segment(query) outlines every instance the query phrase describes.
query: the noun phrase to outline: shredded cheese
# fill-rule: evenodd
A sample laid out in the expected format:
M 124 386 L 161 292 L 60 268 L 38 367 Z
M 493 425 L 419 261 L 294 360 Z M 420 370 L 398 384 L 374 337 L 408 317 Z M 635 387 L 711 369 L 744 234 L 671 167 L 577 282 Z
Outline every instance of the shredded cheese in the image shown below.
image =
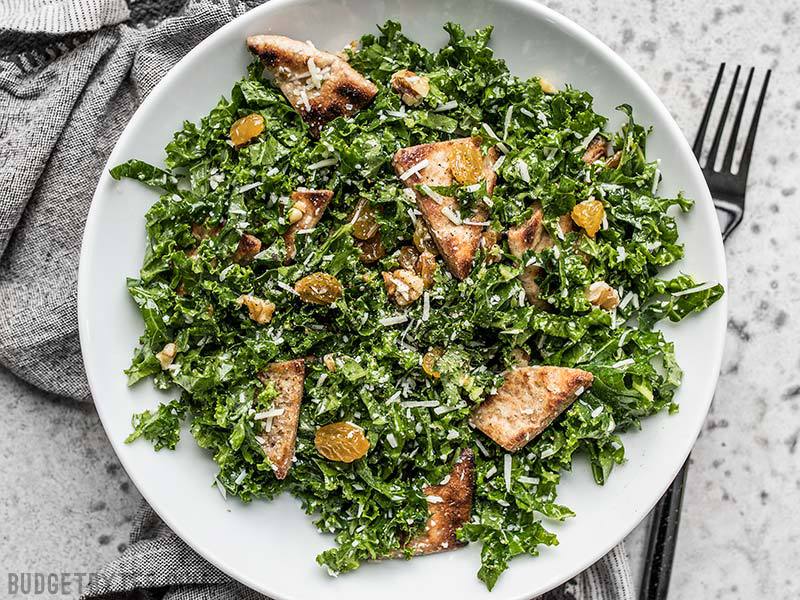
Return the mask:
M 396 316 L 386 317 L 379 320 L 379 323 L 384 326 L 391 326 L 407 322 L 409 318 L 405 315 L 398 315 Z
M 507 110 L 504 121 L 503 136 L 504 141 L 507 139 L 508 131 L 512 118 L 514 106 L 510 105 Z
M 444 201 L 444 197 L 433 190 L 432 190 L 428 184 L 424 184 L 419 187 L 424 193 L 438 204 L 440 204 Z
M 428 159 L 423 159 L 412 166 L 407 170 L 400 175 L 399 178 L 401 181 L 405 181 L 413 175 L 417 173 L 421 170 L 429 165 Z
M 307 167 L 308 170 L 315 170 L 335 165 L 338 163 L 337 158 L 330 158 L 324 159 L 312 164 Z
M 695 287 L 673 293 L 672 296 L 681 296 L 698 292 L 706 290 L 712 288 L 717 284 L 711 283 L 704 283 L 706 284 L 699 285 Z
M 517 169 L 521 179 L 526 183 L 530 183 L 530 177 L 527 163 L 521 159 L 518 159 L 516 162 Z
M 457 108 L 458 104 L 457 100 L 451 100 L 442 104 L 441 104 L 434 109 L 434 112 L 443 112 L 451 110 Z
M 430 314 L 430 295 L 426 290 L 423 294 L 423 305 L 421 319 L 423 321 L 428 321 Z

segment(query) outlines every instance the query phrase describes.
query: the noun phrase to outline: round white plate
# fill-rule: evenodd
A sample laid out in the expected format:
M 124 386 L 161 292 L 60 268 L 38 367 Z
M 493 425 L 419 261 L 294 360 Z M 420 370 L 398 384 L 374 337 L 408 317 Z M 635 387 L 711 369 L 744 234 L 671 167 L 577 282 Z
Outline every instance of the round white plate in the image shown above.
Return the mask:
M 315 563 L 315 555 L 332 544 L 332 537 L 319 534 L 294 499 L 286 495 L 272 502 L 225 501 L 211 485 L 216 466 L 186 431 L 177 451 L 154 453 L 147 442 L 124 445 L 132 414 L 175 396 L 155 391 L 146 381 L 129 390 L 123 374 L 142 329 L 141 319 L 125 288 L 125 277 L 137 275 L 145 248 L 144 213 L 158 195 L 133 181 L 114 182 L 106 171 L 99 181 L 86 226 L 79 274 L 79 319 L 84 361 L 98 412 L 121 462 L 140 492 L 173 530 L 209 561 L 240 581 L 278 600 L 309 600 L 328 596 L 353 600 L 431 598 L 523 600 L 549 590 L 591 565 L 635 527 L 659 498 L 687 456 L 699 432 L 712 397 L 720 364 L 726 318 L 725 298 L 709 310 L 667 329 L 686 377 L 677 397 L 681 412 L 647 419 L 643 431 L 625 434 L 628 462 L 615 470 L 605 487 L 595 485 L 583 460 L 579 458 L 573 472 L 564 476 L 559 499 L 578 514 L 564 524 L 549 524 L 559 534 L 560 546 L 542 549 L 540 558 L 516 558 L 490 595 L 474 576 L 479 566 L 479 546 L 406 561 L 382 561 L 334 579 Z M 315 42 L 319 47 L 336 50 L 390 18 L 402 22 L 405 32 L 431 49 L 439 47 L 448 40 L 440 25 L 452 19 L 468 29 L 494 24 L 493 47 L 517 76 L 541 75 L 558 85 L 569 83 L 594 95 L 598 112 L 612 116 L 612 127 L 621 123 L 613 108 L 624 101 L 632 105 L 638 120 L 656 128 L 648 144 L 648 156 L 662 158 L 662 195 L 683 191 L 698 202 L 693 212 L 678 221 L 687 256 L 679 268 L 702 279 L 726 283 L 724 255 L 712 202 L 700 171 L 678 127 L 653 92 L 617 55 L 587 32 L 556 13 L 534 3 L 516 0 L 273 0 L 215 32 L 179 62 L 147 98 L 131 120 L 109 158 L 108 168 L 134 157 L 162 165 L 163 148 L 185 119 L 198 120 L 242 77 L 251 58 L 244 45 L 246 36 L 269 31 Z

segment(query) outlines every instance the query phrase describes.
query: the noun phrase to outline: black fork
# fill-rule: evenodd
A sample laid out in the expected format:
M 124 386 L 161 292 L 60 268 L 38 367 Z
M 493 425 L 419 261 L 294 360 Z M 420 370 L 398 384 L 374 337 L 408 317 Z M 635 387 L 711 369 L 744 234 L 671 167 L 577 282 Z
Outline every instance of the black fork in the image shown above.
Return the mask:
M 732 169 L 739 130 L 755 69 L 750 68 L 731 130 L 720 170 L 714 169 L 723 133 L 742 67 L 737 66 L 709 152 L 707 160 L 702 169 L 717 209 L 726 214 L 729 218 L 722 231 L 723 241 L 740 223 L 744 213 L 746 185 L 757 128 L 771 73 L 771 70 L 767 70 L 744 146 L 738 170 L 734 174 Z M 696 158 L 700 161 L 705 135 L 720 84 L 726 65 L 721 63 L 693 147 Z
M 736 144 L 746 102 L 754 74 L 754 68 L 750 68 L 732 127 L 720 170 L 716 170 L 715 166 L 724 129 L 742 67 L 737 66 L 709 152 L 706 164 L 701 166 L 717 209 L 729 218 L 722 230 L 723 241 L 741 223 L 745 207 L 745 191 L 756 133 L 771 73 L 767 70 L 744 146 L 737 172 L 732 171 Z M 666 600 L 668 592 L 680 520 L 683 495 L 689 464 L 688 457 L 675 479 L 654 508 L 648 536 L 647 551 L 639 596 L 640 600 Z M 699 162 L 701 158 L 704 140 L 725 67 L 722 62 L 716 77 L 692 150 Z

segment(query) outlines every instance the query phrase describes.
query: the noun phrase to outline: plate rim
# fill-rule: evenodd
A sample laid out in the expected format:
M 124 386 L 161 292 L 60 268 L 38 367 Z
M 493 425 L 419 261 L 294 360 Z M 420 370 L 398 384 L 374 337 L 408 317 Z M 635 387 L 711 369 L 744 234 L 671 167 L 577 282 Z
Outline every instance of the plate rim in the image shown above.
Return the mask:
M 176 524 L 169 514 L 162 514 L 157 503 L 153 502 L 129 468 L 128 459 L 116 449 L 120 441 L 112 438 L 105 420 L 109 418 L 104 403 L 94 401 L 98 375 L 91 366 L 92 361 L 84 341 L 88 339 L 90 316 L 86 313 L 87 299 L 90 294 L 88 269 L 90 252 L 94 246 L 98 226 L 99 200 L 105 186 L 111 183 L 109 168 L 121 160 L 118 156 L 152 103 L 157 103 L 172 80 L 180 77 L 197 55 L 202 55 L 216 40 L 245 21 L 258 18 L 286 5 L 302 2 L 304 0 L 272 0 L 243 13 L 213 32 L 194 47 L 174 65 L 154 87 L 132 115 L 115 144 L 104 166 L 92 197 L 82 238 L 78 275 L 77 314 L 82 357 L 95 408 L 116 456 L 142 496 L 171 530 L 204 559 L 237 581 L 257 591 L 268 594 L 275 600 L 294 600 L 298 597 L 268 591 L 261 584 L 238 570 L 236 565 L 221 559 L 209 549 L 195 544 L 188 532 Z M 702 193 L 696 198 L 695 210 L 714 212 L 713 201 L 705 179 L 682 131 L 658 95 L 623 58 L 592 33 L 566 16 L 533 0 L 493 0 L 498 5 L 516 6 L 535 13 L 537 17 L 551 22 L 561 29 L 580 38 L 597 54 L 623 73 L 633 86 L 649 100 L 651 109 L 655 111 L 663 122 L 658 127 L 667 127 L 680 142 L 675 148 L 691 166 L 688 172 Z M 726 292 L 717 303 L 719 313 L 714 347 L 716 351 L 709 361 L 709 373 L 697 390 L 698 399 L 705 403 L 703 413 L 707 416 L 721 369 L 728 311 L 728 284 L 726 259 L 718 222 L 714 213 L 710 224 L 717 234 L 708 244 L 713 264 L 720 274 L 719 280 Z M 680 452 L 682 459 L 667 483 L 641 517 L 632 514 L 619 529 L 619 538 L 582 561 L 576 561 L 567 577 L 543 577 L 535 591 L 503 598 L 507 600 L 528 600 L 531 594 L 541 594 L 553 589 L 591 566 L 618 544 L 644 519 L 670 484 L 691 452 L 705 422 L 705 417 L 694 426 L 691 444 Z

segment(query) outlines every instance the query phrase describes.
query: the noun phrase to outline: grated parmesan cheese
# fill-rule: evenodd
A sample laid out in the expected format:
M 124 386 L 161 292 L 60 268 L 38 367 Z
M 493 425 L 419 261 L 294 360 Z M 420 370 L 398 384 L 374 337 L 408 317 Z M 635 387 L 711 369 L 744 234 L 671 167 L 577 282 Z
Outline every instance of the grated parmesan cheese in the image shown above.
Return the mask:
M 292 287 L 285 283 L 277 280 L 276 285 L 283 290 L 288 292 L 291 294 L 295 295 L 299 295 L 297 291 Z
M 438 204 L 442 203 L 445 198 L 430 188 L 430 185 L 424 184 L 419 187 L 424 193 Z
M 495 162 L 492 167 L 493 171 L 497 172 L 498 170 L 502 165 L 505 160 L 505 155 L 501 155 Z
M 476 445 L 483 455 L 487 457 L 489 456 L 489 452 L 488 451 L 482 443 L 477 438 L 474 440 Z
M 512 118 L 514 106 L 510 105 L 507 110 L 504 121 L 503 136 L 504 141 L 507 139 L 508 131 Z
M 423 294 L 423 305 L 421 319 L 423 321 L 428 321 L 430 314 L 430 295 L 426 290 Z
M 518 476 L 517 479 L 520 483 L 526 484 L 535 485 L 539 483 L 539 478 L 526 476 Z
M 441 404 L 435 400 L 424 400 L 422 401 L 404 401 L 400 403 L 401 407 L 406 408 L 433 408 L 438 406 Z
M 300 88 L 299 93 L 301 102 L 306 112 L 311 112 L 311 108 L 307 94 L 304 88 Z
M 257 413 L 253 416 L 255 420 L 263 420 L 272 417 L 280 416 L 284 414 L 286 408 L 274 408 L 261 412 Z
M 677 297 L 706 290 L 712 288 L 717 284 L 711 283 L 705 283 L 691 288 L 673 293 L 672 295 Z
M 247 184 L 240 187 L 237 190 L 238 193 L 243 193 L 261 186 L 263 182 L 252 182 L 254 183 Z
M 441 104 L 434 109 L 434 112 L 443 112 L 451 110 L 457 108 L 458 104 L 457 100 L 451 100 L 442 104 Z
M 503 471 L 503 475 L 506 489 L 509 493 L 511 490 L 512 460 L 512 456 L 507 453 L 504 456 Z
M 421 170 L 429 165 L 428 159 L 423 159 L 412 166 L 407 170 L 400 175 L 399 178 L 401 181 L 405 181 L 413 175 L 417 173 Z
M 521 179 L 526 183 L 530 183 L 530 177 L 527 163 L 520 159 L 516 160 L 516 166 Z
M 391 326 L 404 323 L 409 319 L 406 315 L 398 315 L 396 316 L 386 317 L 379 320 L 379 323 L 384 326 Z
M 319 161 L 310 165 L 306 168 L 309 170 L 315 170 L 335 165 L 339 162 L 336 158 L 328 158 Z

